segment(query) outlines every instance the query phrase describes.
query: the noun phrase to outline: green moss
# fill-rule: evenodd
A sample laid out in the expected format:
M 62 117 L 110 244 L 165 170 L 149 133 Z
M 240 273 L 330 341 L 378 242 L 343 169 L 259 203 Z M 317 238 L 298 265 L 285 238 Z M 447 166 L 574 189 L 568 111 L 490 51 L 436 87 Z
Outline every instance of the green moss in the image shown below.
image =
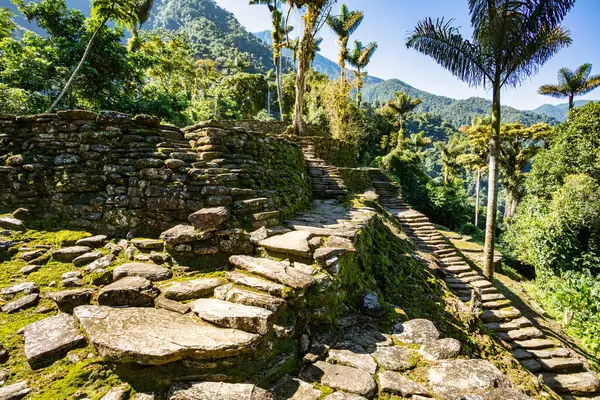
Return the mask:
M 32 229 L 22 233 L 16 234 L 14 239 L 24 241 L 30 243 L 30 244 L 51 246 L 55 248 L 72 245 L 80 239 L 91 236 L 90 232 L 74 230 L 38 230 Z
M 319 399 L 324 399 L 329 395 L 333 394 L 335 391 L 330 387 L 321 384 L 317 382 L 312 383 L 313 387 L 321 392 Z

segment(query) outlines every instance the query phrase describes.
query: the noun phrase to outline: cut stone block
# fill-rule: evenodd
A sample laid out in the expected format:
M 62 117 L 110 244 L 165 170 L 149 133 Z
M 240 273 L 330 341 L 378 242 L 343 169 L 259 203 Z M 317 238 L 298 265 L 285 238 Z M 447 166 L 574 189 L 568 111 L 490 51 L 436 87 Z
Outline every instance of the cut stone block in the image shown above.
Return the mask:
M 356 394 L 370 398 L 376 391 L 377 387 L 376 383 L 370 374 L 363 370 L 351 367 L 331 364 L 321 361 L 317 361 L 316 363 L 308 366 L 301 371 L 300 376 L 303 380 L 310 382 L 319 382 L 323 385 L 333 388 L 333 389 Z
M 305 289 L 314 284 L 316 281 L 313 276 L 307 274 L 301 271 L 297 267 L 291 266 L 289 262 L 278 261 L 267 259 L 248 256 L 233 256 L 228 259 L 232 264 L 242 269 L 265 278 L 281 283 L 294 289 Z
M 237 271 L 227 271 L 226 274 L 227 279 L 232 282 L 239 285 L 243 285 L 251 288 L 257 290 L 263 291 L 268 293 L 273 296 L 282 297 L 284 293 L 284 286 L 280 284 L 245 273 Z
M 233 303 L 256 307 L 263 308 L 272 312 L 276 313 L 285 308 L 286 302 L 280 298 L 243 289 L 237 288 L 230 284 L 221 286 L 215 290 L 215 298 Z
M 148 308 L 116 308 L 97 306 L 81 306 L 74 309 L 74 314 L 85 333 L 100 355 L 108 362 L 131 363 L 146 365 L 161 365 L 184 359 L 204 360 L 234 356 L 249 350 L 260 340 L 260 336 L 234 329 L 223 329 L 203 322 L 189 315 L 184 315 L 160 309 Z
M 266 391 L 252 384 L 235 384 L 220 382 L 180 382 L 173 384 L 169 391 L 168 400 L 263 400 L 274 400 L 273 396 Z
M 196 299 L 203 297 L 208 297 L 212 296 L 216 287 L 222 285 L 222 281 L 217 278 L 202 278 L 198 279 L 194 279 L 186 281 L 179 281 L 170 283 L 160 288 L 164 296 L 169 299 L 181 301 Z
M 273 313 L 267 310 L 261 308 L 242 305 L 216 299 L 199 299 L 189 304 L 192 311 L 198 315 L 203 320 L 219 325 L 230 328 L 240 329 L 244 331 L 266 335 L 270 330 L 272 326 L 271 318 L 272 320 Z
M 64 356 L 68 351 L 86 343 L 83 336 L 76 327 L 75 321 L 71 315 L 65 314 L 58 314 L 58 315 L 36 322 L 25 327 L 24 334 L 24 350 L 28 363 L 34 368 L 45 366 L 56 358 Z
M 408 397 L 415 395 L 424 396 L 429 396 L 429 390 L 425 387 L 411 380 L 396 372 L 390 371 L 385 371 L 378 374 L 379 386 L 380 392 Z
M 127 276 L 135 276 L 144 278 L 153 281 L 160 281 L 170 279 L 172 275 L 171 271 L 163 267 L 150 263 L 127 263 L 116 267 L 113 272 L 113 280 L 116 281 Z
M 312 251 L 308 243 L 308 241 L 312 235 L 311 233 L 303 231 L 293 231 L 288 233 L 271 237 L 261 241 L 259 245 L 267 249 L 279 253 L 298 256 L 305 258 L 311 258 L 312 254 Z

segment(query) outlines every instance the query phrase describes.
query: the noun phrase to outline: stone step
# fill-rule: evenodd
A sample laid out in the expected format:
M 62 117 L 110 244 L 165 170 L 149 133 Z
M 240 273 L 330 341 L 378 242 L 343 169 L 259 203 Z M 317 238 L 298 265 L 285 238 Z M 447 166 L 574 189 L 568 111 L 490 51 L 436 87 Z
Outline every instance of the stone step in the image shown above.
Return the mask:
M 468 272 L 472 270 L 472 268 L 470 266 L 466 265 L 457 265 L 453 266 L 443 267 L 444 270 L 451 273 L 455 274 L 457 273 Z
M 282 298 L 284 295 L 284 286 L 266 279 L 261 278 L 251 274 L 237 270 L 225 272 L 227 280 L 235 284 L 251 288 L 251 289 L 265 292 L 273 296 Z
M 582 361 L 578 359 L 574 358 L 548 358 L 546 359 L 540 359 L 539 361 L 542 367 L 542 370 L 549 372 L 561 373 L 581 370 L 585 369 Z
M 529 339 L 525 340 L 515 340 L 513 344 L 515 348 L 534 349 L 543 349 L 552 348 L 556 346 L 555 342 L 545 339 Z
M 307 273 L 307 266 L 302 267 L 301 263 L 295 263 L 292 267 L 289 262 L 272 260 L 268 259 L 240 255 L 242 256 L 231 256 L 229 259 L 230 263 L 241 269 L 264 278 L 280 283 L 295 289 L 305 289 L 316 283 L 315 279 L 312 275 Z
M 260 246 L 268 250 L 283 254 L 296 256 L 309 259 L 312 257 L 312 251 L 308 243 L 308 239 L 313 235 L 311 233 L 304 231 L 293 231 L 280 235 L 273 236 L 259 242 Z
M 484 323 L 493 322 L 503 322 L 516 319 L 522 316 L 519 310 L 513 307 L 509 307 L 504 309 L 494 310 L 485 310 L 481 318 Z
M 232 284 L 221 286 L 215 290 L 215 298 L 226 301 L 243 305 L 257 307 L 265 309 L 275 313 L 277 313 L 286 307 L 286 302 L 280 298 L 265 294 L 243 289 L 236 287 Z
M 525 328 L 513 330 L 506 332 L 497 332 L 493 335 L 503 340 L 519 340 L 538 339 L 544 337 L 544 333 L 538 329 L 534 327 Z
M 189 303 L 190 309 L 203 320 L 224 327 L 241 330 L 262 335 L 266 335 L 271 330 L 273 313 L 270 311 L 262 308 L 233 303 L 218 299 L 211 298 L 209 299 L 200 299 Z
M 483 302 L 483 307 L 487 309 L 498 309 L 506 307 L 511 305 L 510 301 L 506 299 L 502 300 L 484 301 Z
M 596 392 L 600 390 L 600 382 L 596 376 L 591 372 L 583 372 L 579 373 L 565 374 L 543 373 L 542 378 L 545 384 L 558 393 L 588 394 Z
M 494 332 L 507 332 L 512 330 L 524 328 L 532 326 L 531 321 L 525 317 L 521 317 L 507 322 L 491 322 L 485 324 L 486 328 Z
M 200 321 L 196 318 L 161 309 L 147 308 L 117 308 L 98 306 L 81 306 L 75 308 L 74 315 L 89 341 L 91 342 L 105 361 L 120 363 L 132 363 L 144 365 L 161 365 L 185 359 L 218 359 L 238 355 L 250 349 L 260 341 L 261 336 L 233 329 L 223 329 Z

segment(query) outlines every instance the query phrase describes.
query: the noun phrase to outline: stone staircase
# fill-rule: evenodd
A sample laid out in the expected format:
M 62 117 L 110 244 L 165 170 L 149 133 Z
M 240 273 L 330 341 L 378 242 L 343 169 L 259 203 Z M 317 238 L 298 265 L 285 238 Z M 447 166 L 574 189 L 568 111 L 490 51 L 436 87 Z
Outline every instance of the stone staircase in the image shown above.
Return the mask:
M 308 172 L 312 183 L 313 197 L 323 199 L 334 199 L 340 197 L 346 196 L 348 193 L 343 180 L 339 172 L 338 168 L 332 165 L 328 165 L 326 161 L 316 156 L 315 145 L 313 141 L 308 137 L 298 137 L 296 142 L 300 145 L 308 166 Z
M 600 382 L 594 373 L 587 368 L 584 361 L 573 351 L 550 339 L 527 318 L 521 315 L 520 311 L 483 276 L 479 270 L 473 268 L 463 256 L 435 227 L 425 215 L 411 208 L 402 201 L 402 197 L 397 184 L 391 181 L 380 171 L 373 171 L 372 175 L 376 192 L 379 196 L 379 202 L 390 214 L 398 219 L 409 238 L 421 249 L 434 255 L 445 274 L 445 280 L 449 288 L 464 302 L 470 302 L 476 293 L 480 299 L 483 312 L 481 319 L 484 324 L 502 344 L 510 349 L 522 366 L 535 374 L 539 374 L 539 379 L 565 399 L 582 398 L 600 398 Z

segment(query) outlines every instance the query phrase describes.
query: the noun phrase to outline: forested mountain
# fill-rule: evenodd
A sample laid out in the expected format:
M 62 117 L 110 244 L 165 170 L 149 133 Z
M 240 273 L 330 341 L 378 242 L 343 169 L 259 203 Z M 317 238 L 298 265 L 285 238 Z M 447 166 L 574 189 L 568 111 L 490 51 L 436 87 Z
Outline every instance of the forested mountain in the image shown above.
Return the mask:
M 398 79 L 391 79 L 386 81 L 365 86 L 363 97 L 366 101 L 384 103 L 393 98 L 394 91 L 402 91 L 415 98 L 419 98 L 424 102 L 417 108 L 417 112 L 430 112 L 457 127 L 471 123 L 472 118 L 479 115 L 489 114 L 491 109 L 491 101 L 482 98 L 474 97 L 462 100 L 458 100 L 436 95 L 417 89 Z M 502 106 L 502 112 L 503 122 L 519 122 L 527 125 L 539 122 L 546 122 L 555 125 L 558 121 L 551 116 L 533 112 L 520 110 L 507 106 Z
M 568 103 L 565 103 L 557 105 L 545 104 L 531 111 L 534 113 L 551 116 L 557 120 L 561 122 L 565 122 L 569 110 Z M 574 102 L 575 107 L 581 107 L 590 102 L 590 100 L 578 100 Z
M 233 14 L 218 6 L 214 0 L 161 0 L 156 2 L 155 9 L 147 28 L 161 28 L 185 33 L 191 38 L 197 58 L 203 58 L 212 59 L 218 61 L 228 59 L 249 65 L 248 72 L 265 72 L 273 67 L 270 48 L 245 29 L 237 20 Z

